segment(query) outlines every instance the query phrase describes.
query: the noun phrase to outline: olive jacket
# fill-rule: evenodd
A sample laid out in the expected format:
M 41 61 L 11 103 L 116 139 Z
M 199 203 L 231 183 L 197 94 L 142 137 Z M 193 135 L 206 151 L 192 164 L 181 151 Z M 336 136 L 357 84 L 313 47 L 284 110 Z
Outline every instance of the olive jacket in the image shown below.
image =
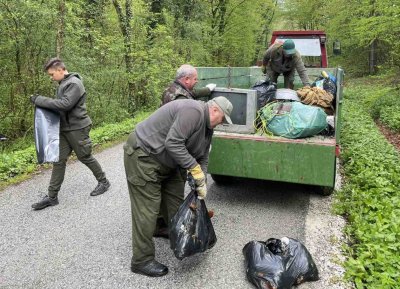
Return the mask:
M 210 125 L 210 117 L 207 103 L 194 100 L 184 99 L 182 100 L 169 102 L 161 107 L 146 119 L 138 124 L 135 129 L 137 143 L 139 147 L 162 164 L 171 168 L 179 167 L 185 169 L 189 169 L 194 167 L 199 163 L 205 173 L 208 163 L 208 158 L 213 130 Z
M 303 85 L 310 85 L 310 81 L 308 77 L 307 72 L 301 57 L 300 53 L 296 50 L 296 52 L 292 58 L 285 58 L 283 52 L 283 44 L 279 43 L 276 43 L 268 48 L 263 58 L 263 66 L 268 67 L 268 66 L 275 72 L 285 74 L 292 72 L 296 69 L 297 73 L 298 73 Z
M 43 96 L 38 96 L 35 101 L 35 105 L 57 111 L 60 113 L 60 131 L 69 131 L 78 130 L 89 126 L 92 122 L 87 113 L 86 104 L 86 92 L 79 74 L 75 73 L 72 73 L 65 75 L 64 79 L 60 81 L 57 90 L 57 97 L 56 99 Z

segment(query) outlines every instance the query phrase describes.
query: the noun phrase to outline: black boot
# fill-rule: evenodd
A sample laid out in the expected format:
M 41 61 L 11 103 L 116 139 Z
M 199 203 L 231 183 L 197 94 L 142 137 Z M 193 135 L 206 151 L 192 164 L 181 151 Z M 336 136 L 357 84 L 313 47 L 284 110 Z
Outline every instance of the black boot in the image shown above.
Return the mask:
M 169 239 L 169 231 L 167 226 L 166 228 L 162 228 L 156 229 L 155 234 L 154 232 L 153 237 L 158 238 L 162 238 Z
M 168 226 L 165 221 L 164 218 L 160 217 L 158 217 L 157 220 L 156 229 L 153 235 L 153 237 L 157 238 L 161 237 L 162 238 L 169 239 L 169 233 Z
M 98 182 L 97 186 L 96 187 L 90 194 L 90 196 L 96 196 L 104 193 L 109 189 L 111 185 L 109 181 L 107 179 L 104 181 Z
M 144 275 L 151 277 L 160 277 L 167 274 L 168 272 L 168 267 L 160 263 L 155 260 L 151 260 L 151 261 L 144 262 L 139 264 L 132 264 L 131 266 L 131 270 L 132 272 Z
M 35 210 L 40 210 L 45 208 L 49 206 L 54 206 L 59 204 L 58 199 L 57 197 L 52 198 L 46 195 L 42 200 L 38 202 L 33 204 L 32 207 Z

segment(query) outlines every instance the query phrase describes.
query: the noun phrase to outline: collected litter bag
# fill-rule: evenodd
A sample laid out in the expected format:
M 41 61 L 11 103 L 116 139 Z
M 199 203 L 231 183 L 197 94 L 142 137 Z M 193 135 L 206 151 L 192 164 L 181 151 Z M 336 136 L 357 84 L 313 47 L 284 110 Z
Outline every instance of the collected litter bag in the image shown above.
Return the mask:
M 297 285 L 307 281 L 315 281 L 319 279 L 319 275 L 318 270 L 310 254 L 304 245 L 297 240 L 285 237 L 281 239 L 270 238 L 266 242 L 256 241 L 252 241 L 246 244 L 243 249 L 243 253 L 245 258 L 246 270 L 247 279 L 259 289 L 291 289 L 293 285 Z
M 321 76 L 320 76 L 312 83 L 311 87 L 317 87 L 321 88 L 330 93 L 334 96 L 336 95 L 336 91 L 337 89 L 336 84 L 333 79 L 334 79 L 333 76 L 329 75 L 328 79 Z
M 259 80 L 261 81 L 257 81 L 251 89 L 256 90 L 257 92 L 257 111 L 268 103 L 274 100 L 275 100 L 276 90 L 277 92 L 277 87 L 276 83 L 271 82 L 268 80 Z
M 59 159 L 59 149 L 60 117 L 58 112 L 35 106 L 35 110 L 34 121 L 35 143 L 38 162 L 39 164 L 46 163 L 57 162 Z
M 213 247 L 217 240 L 213 226 L 204 200 L 199 200 L 195 191 L 193 189 L 186 198 L 171 221 L 169 236 L 171 249 L 173 250 L 176 257 L 181 260 L 186 257 L 191 256 L 197 253 L 203 252 Z
M 258 116 L 261 120 L 262 126 L 262 130 L 272 133 L 274 135 L 292 139 L 302 138 L 312 136 L 317 134 L 324 130 L 327 126 L 326 113 L 319 107 L 312 106 L 303 104 L 299 102 L 273 102 L 265 106 L 258 112 Z

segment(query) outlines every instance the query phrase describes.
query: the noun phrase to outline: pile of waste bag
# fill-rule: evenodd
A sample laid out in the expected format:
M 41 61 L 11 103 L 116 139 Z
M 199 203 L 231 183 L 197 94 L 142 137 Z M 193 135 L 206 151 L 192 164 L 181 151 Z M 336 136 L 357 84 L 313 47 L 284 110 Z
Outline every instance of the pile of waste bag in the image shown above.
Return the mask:
M 271 289 L 291 289 L 293 285 L 297 285 L 307 281 L 314 281 L 319 280 L 319 274 L 316 265 L 306 247 L 297 240 L 286 237 L 281 239 L 269 238 L 266 242 L 258 241 L 252 241 L 246 244 L 242 250 L 245 258 L 247 279 L 258 288 Z

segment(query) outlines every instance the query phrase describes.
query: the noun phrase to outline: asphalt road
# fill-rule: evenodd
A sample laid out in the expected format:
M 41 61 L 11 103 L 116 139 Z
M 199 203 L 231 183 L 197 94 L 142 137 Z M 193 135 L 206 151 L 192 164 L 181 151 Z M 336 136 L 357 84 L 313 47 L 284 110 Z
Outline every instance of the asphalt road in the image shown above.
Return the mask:
M 156 258 L 169 267 L 169 274 L 160 278 L 152 278 L 130 273 L 131 243 L 130 203 L 124 174 L 122 144 L 95 155 L 112 183 L 110 190 L 103 195 L 90 198 L 89 193 L 95 187 L 96 182 L 90 171 L 78 161 L 68 164 L 65 180 L 59 195 L 60 205 L 33 212 L 30 205 L 40 199 L 40 191 L 45 192 L 49 181 L 51 171 L 47 170 L 20 184 L 8 188 L 0 193 L 0 288 L 169 288 L 256 288 L 246 280 L 242 248 L 249 241 L 288 236 L 304 242 L 305 234 L 305 221 L 311 195 L 306 187 L 286 184 L 256 181 L 239 181 L 224 187 L 215 185 L 209 175 L 209 192 L 206 201 L 208 208 L 215 211 L 213 222 L 218 240 L 215 246 L 207 252 L 180 261 L 175 258 L 167 240 L 163 239 L 156 239 Z

